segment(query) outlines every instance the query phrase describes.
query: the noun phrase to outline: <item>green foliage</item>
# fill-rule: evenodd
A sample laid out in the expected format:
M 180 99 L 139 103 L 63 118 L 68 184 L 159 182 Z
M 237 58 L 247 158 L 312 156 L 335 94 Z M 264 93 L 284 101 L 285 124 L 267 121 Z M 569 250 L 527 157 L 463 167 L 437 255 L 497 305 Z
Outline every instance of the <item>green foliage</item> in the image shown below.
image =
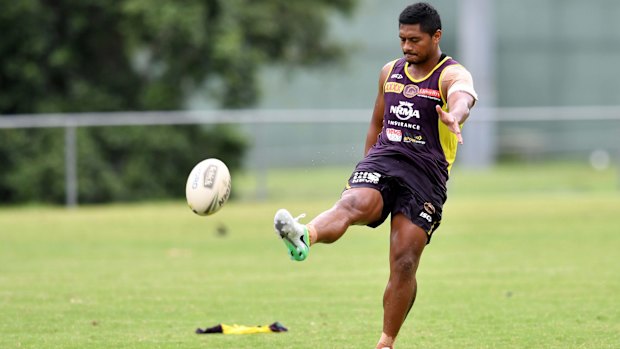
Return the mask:
M 202 159 L 213 157 L 223 159 L 231 169 L 240 169 L 242 156 L 248 144 L 229 126 L 220 125 L 211 127 L 191 126 L 111 127 L 81 130 L 79 140 L 81 146 L 79 156 L 83 163 L 80 167 L 81 178 L 79 184 L 80 199 L 86 202 L 126 201 L 142 200 L 146 198 L 164 198 L 172 196 L 180 197 L 184 195 L 185 182 L 191 168 Z M 99 158 L 92 158 L 90 154 L 99 154 Z M 100 147 L 101 151 L 92 151 L 96 147 Z M 108 159 L 115 159 L 111 163 Z
M 37 129 L 27 129 L 25 130 L 0 130 L 0 202 L 19 202 L 28 201 L 36 198 L 41 201 L 50 202 L 61 200 L 64 196 L 65 186 L 63 181 L 64 175 L 63 130 Z
M 257 73 L 263 64 L 309 65 L 325 63 L 342 57 L 343 49 L 326 39 L 327 17 L 331 10 L 346 14 L 352 12 L 354 0 L 300 2 L 281 0 L 189 0 L 181 2 L 140 0 L 106 1 L 101 0 L 17 1 L 0 0 L 0 114 L 136 110 L 181 110 L 189 93 L 208 86 L 207 92 L 225 108 L 250 107 L 259 100 Z M 173 183 L 197 161 L 213 154 L 223 159 L 234 171 L 240 164 L 246 146 L 231 127 L 222 132 L 209 128 L 164 126 L 150 129 L 122 128 L 79 130 L 80 202 L 96 202 L 119 199 L 154 198 L 178 195 L 178 183 Z M 58 130 L 2 131 L 0 146 L 0 202 L 39 200 L 57 202 L 63 201 L 63 136 Z
M 214 82 L 223 107 L 238 107 L 252 105 L 258 98 L 256 74 L 259 67 L 266 63 L 317 64 L 341 57 L 342 48 L 326 39 L 328 11 L 333 9 L 348 14 L 353 8 L 354 0 L 295 2 L 283 0 L 256 1 L 246 0 L 216 0 L 160 1 L 156 4 L 149 0 L 97 1 L 62 0 L 53 2 L 29 0 L 19 1 L 0 0 L 0 30 L 2 37 L 0 44 L 0 88 L 3 92 L 0 102 L 0 112 L 7 114 L 41 112 L 77 112 L 84 111 L 176 109 L 182 105 L 186 93 L 209 81 Z

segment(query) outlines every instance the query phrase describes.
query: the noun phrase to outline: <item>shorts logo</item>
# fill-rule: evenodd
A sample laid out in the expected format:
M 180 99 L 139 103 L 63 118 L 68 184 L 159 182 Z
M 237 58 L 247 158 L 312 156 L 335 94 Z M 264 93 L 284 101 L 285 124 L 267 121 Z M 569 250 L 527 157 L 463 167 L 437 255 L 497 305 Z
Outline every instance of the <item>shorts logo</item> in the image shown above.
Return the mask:
M 434 214 L 436 212 L 434 206 L 429 202 L 425 202 L 424 205 L 424 210 L 430 214 Z
M 398 94 L 402 92 L 404 88 L 404 86 L 402 83 L 392 82 L 387 82 L 384 87 L 384 92 L 387 93 L 396 93 Z
M 409 84 L 404 87 L 404 91 L 403 92 L 404 96 L 408 98 L 411 98 L 417 95 L 419 91 L 420 90 L 418 86 L 414 84 Z
M 351 181 L 352 184 L 359 183 L 365 183 L 378 184 L 381 177 L 381 174 L 374 172 L 355 172 Z
M 428 213 L 421 211 L 423 212 L 420 212 L 419 216 L 427 220 L 429 223 L 432 222 L 432 218 Z
M 402 140 L 402 131 L 397 129 L 387 128 L 386 131 L 387 136 L 390 141 L 397 142 L 401 142 Z

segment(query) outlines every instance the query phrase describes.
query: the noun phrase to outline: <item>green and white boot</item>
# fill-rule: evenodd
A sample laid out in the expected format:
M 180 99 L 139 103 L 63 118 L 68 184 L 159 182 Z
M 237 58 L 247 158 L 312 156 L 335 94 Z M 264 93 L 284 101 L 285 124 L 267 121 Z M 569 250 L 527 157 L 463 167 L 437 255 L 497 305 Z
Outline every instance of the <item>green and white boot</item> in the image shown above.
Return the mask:
M 276 232 L 281 238 L 289 251 L 291 258 L 298 261 L 302 261 L 307 258 L 309 251 L 309 243 L 310 245 L 308 228 L 304 225 L 298 222 L 299 219 L 305 217 L 305 213 L 295 218 L 285 209 L 281 209 L 276 212 L 274 219 L 274 225 Z

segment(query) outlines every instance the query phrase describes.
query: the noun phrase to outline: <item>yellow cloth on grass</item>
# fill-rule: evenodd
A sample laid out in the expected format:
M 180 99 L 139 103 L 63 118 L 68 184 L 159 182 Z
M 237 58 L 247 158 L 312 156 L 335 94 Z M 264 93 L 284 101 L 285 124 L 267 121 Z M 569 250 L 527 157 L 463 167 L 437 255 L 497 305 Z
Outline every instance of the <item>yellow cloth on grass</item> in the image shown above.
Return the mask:
M 222 324 L 223 334 L 243 334 L 264 333 L 268 333 L 272 332 L 269 325 L 263 326 L 248 326 L 233 324 L 235 325 L 230 325 Z

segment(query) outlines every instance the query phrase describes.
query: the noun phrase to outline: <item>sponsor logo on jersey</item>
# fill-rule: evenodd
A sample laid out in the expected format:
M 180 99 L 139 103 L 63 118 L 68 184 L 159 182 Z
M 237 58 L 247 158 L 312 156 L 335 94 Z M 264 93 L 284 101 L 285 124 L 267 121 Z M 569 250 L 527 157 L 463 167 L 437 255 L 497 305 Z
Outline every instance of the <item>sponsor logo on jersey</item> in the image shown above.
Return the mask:
M 395 82 L 387 82 L 384 87 L 384 92 L 387 93 L 395 93 L 399 94 L 403 91 L 404 87 L 405 86 L 401 83 Z
M 352 184 L 357 183 L 365 183 L 378 184 L 381 177 L 381 174 L 380 174 L 376 172 L 355 172 L 351 181 Z
M 413 108 L 414 103 L 405 101 L 399 101 L 399 106 L 393 106 L 395 105 L 390 106 L 390 113 L 394 114 L 397 118 L 404 121 L 408 120 L 413 117 L 420 118 L 419 110 Z
M 420 125 L 416 124 L 413 124 L 395 120 L 387 120 L 388 125 L 393 126 L 401 127 L 402 128 L 406 128 L 414 130 L 421 130 L 421 129 Z
M 409 84 L 404 87 L 403 95 L 408 98 L 411 98 L 417 95 L 420 90 L 418 86 L 414 84 Z
M 430 89 L 426 88 L 421 88 L 417 93 L 418 96 L 441 101 L 441 95 L 439 90 Z
M 404 96 L 408 98 L 412 98 L 416 96 L 437 100 L 441 100 L 441 95 L 439 90 L 432 89 L 426 88 L 421 88 L 414 84 L 408 84 L 403 87 L 402 91 Z
M 403 77 L 404 76 L 398 73 L 393 73 L 395 74 L 392 74 L 390 78 L 393 79 L 402 79 Z
M 413 143 L 423 145 L 427 143 L 423 140 L 423 136 L 421 135 L 416 135 L 412 136 L 408 135 L 405 135 L 403 139 L 403 142 L 408 143 Z
M 387 128 L 386 131 L 387 136 L 390 141 L 397 142 L 401 142 L 402 140 L 402 131 L 397 129 L 389 128 Z

